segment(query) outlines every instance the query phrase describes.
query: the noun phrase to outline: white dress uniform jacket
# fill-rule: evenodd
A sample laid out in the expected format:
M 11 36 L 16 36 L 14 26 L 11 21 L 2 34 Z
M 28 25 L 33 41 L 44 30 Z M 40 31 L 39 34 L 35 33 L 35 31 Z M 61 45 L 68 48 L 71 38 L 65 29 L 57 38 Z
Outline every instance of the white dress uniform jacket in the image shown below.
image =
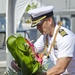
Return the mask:
M 61 27 L 58 33 L 56 38 L 56 42 L 55 42 L 53 47 L 49 56 L 50 56 L 51 59 L 54 63 L 55 65 L 58 58 L 67 57 L 73 57 L 72 60 L 66 70 L 63 74 L 60 75 L 62 75 L 66 74 L 75 75 L 75 34 L 73 33 L 69 30 L 68 29 L 61 26 Z M 39 39 L 34 43 L 36 44 L 34 44 L 37 49 L 36 52 L 42 52 L 43 51 L 46 40 L 46 35 L 41 35 Z M 55 28 L 53 37 L 48 36 L 48 44 L 47 53 L 50 49 L 50 46 L 53 40 L 55 34 L 58 27 L 58 25 L 56 25 Z M 49 61 L 48 63 L 50 63 Z

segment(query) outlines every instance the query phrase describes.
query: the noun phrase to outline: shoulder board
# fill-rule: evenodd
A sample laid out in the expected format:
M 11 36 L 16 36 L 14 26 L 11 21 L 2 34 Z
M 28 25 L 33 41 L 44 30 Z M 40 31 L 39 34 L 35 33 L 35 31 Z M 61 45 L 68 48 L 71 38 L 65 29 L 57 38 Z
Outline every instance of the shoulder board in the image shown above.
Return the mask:
M 68 35 L 66 31 L 64 29 L 60 29 L 59 31 L 60 35 L 64 37 L 64 36 Z

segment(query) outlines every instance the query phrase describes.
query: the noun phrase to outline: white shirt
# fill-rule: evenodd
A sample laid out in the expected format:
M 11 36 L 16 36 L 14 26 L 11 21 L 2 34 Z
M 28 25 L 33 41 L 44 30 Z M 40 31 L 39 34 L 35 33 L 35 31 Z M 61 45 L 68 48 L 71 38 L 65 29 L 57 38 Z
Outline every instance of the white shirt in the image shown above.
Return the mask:
M 75 75 L 75 34 L 73 33 L 69 30 L 61 26 L 60 31 L 61 32 L 58 32 L 56 39 L 56 44 L 55 42 L 54 46 L 51 51 L 50 57 L 51 59 L 54 63 L 55 64 L 56 64 L 57 58 L 66 57 L 73 57 L 68 67 L 67 68 L 66 72 L 65 72 L 62 74 L 61 75 L 67 74 L 67 73 L 71 75 Z M 45 42 L 46 42 L 46 35 L 41 35 L 39 39 L 34 43 L 36 44 L 34 44 L 37 49 L 36 53 L 37 52 L 39 52 L 43 51 Z M 48 36 L 48 46 L 47 51 L 51 50 L 50 49 L 50 46 L 52 42 L 56 31 L 58 27 L 58 25 L 56 25 L 54 32 L 54 33 L 53 37 Z

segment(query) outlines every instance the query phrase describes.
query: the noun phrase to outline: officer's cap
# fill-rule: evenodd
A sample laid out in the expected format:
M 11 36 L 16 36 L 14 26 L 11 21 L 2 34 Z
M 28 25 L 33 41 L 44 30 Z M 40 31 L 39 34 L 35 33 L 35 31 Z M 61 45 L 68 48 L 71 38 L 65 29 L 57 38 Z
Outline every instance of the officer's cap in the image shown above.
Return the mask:
M 53 8 L 55 7 L 51 6 L 45 6 L 41 7 L 34 9 L 29 10 L 28 13 L 31 17 L 32 23 L 31 27 L 35 27 L 37 25 L 46 18 L 51 17 L 53 14 Z

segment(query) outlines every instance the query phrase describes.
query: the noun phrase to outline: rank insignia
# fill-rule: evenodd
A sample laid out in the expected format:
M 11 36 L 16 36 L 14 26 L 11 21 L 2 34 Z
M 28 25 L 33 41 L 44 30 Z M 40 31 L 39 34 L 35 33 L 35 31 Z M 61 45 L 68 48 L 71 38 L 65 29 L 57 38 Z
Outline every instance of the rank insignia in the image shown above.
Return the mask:
M 59 31 L 60 35 L 64 37 L 64 36 L 68 35 L 64 29 L 60 29 Z

